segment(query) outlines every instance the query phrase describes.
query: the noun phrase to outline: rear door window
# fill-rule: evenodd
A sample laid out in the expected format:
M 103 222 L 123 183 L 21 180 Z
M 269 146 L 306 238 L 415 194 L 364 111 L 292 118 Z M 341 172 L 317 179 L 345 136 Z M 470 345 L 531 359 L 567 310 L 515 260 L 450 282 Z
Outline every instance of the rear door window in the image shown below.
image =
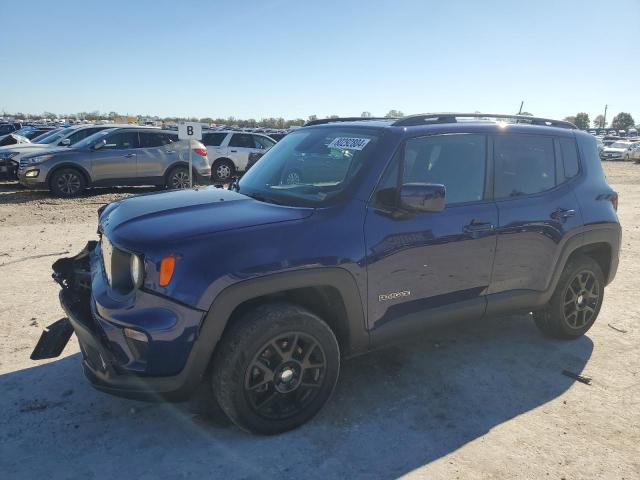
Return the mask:
M 153 132 L 140 132 L 140 144 L 141 148 L 150 148 L 159 147 L 164 144 L 160 134 Z
M 217 132 L 219 133 L 207 133 L 202 136 L 202 144 L 209 146 L 216 146 L 214 147 L 220 146 L 227 135 L 227 133 L 223 133 Z
M 229 143 L 229 147 L 251 148 L 255 148 L 255 144 L 253 140 L 252 135 L 248 134 L 233 134 L 233 135 Z
M 503 135 L 495 137 L 494 148 L 494 166 L 495 170 L 494 185 L 494 197 L 497 199 L 514 197 L 542 192 L 554 188 L 557 184 L 553 138 L 534 135 Z

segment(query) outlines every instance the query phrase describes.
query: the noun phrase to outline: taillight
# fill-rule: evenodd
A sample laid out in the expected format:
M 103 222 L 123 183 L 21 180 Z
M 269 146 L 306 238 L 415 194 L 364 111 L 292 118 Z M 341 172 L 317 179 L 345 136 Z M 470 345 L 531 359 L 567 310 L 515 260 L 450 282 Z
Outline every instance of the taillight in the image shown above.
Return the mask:
M 208 153 L 206 149 L 202 148 L 196 148 L 192 150 L 197 154 L 204 157 L 205 155 L 206 157 Z
M 611 195 L 610 200 L 611 202 L 615 211 L 617 211 L 618 207 L 618 194 L 615 192 Z

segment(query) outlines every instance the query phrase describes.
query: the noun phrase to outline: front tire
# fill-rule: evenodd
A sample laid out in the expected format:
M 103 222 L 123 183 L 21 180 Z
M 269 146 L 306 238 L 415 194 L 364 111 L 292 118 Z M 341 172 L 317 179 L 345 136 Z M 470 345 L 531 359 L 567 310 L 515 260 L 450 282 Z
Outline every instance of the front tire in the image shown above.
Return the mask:
M 212 381 L 215 396 L 221 408 L 236 425 L 249 432 L 269 435 L 284 432 L 298 427 L 316 415 L 331 395 L 336 384 L 340 365 L 340 354 L 336 337 L 326 323 L 313 313 L 299 306 L 282 302 L 261 306 L 249 312 L 232 324 L 223 338 L 214 358 Z
M 81 194 L 86 187 L 86 181 L 84 175 L 78 170 L 74 168 L 63 168 L 54 172 L 50 181 L 50 190 L 55 196 L 63 198 L 72 198 Z
M 569 260 L 559 280 L 554 293 L 546 307 L 540 311 L 534 312 L 534 320 L 539 329 L 547 336 L 559 339 L 575 339 L 581 337 L 591 328 L 599 313 L 604 297 L 604 276 L 598 263 L 591 257 L 584 255 L 576 255 Z

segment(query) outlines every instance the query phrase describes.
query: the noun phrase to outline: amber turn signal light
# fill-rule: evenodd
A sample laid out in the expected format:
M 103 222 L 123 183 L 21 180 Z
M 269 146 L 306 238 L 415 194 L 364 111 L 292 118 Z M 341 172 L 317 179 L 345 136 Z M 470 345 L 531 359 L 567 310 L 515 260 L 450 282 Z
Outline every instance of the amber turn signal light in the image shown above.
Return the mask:
M 165 287 L 169 284 L 172 278 L 175 269 L 176 261 L 176 256 L 165 256 L 161 261 L 160 265 L 160 269 L 159 282 L 160 286 Z

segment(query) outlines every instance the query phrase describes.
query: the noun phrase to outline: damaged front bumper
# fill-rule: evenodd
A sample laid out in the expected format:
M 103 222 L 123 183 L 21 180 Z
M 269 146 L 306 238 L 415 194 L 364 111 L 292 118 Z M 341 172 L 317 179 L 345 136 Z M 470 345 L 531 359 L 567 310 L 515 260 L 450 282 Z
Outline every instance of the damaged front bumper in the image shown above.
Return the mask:
M 11 159 L 6 157 L 0 157 L 0 180 L 18 180 L 18 163 Z
M 191 353 L 204 313 L 147 292 L 137 292 L 123 306 L 109 297 L 100 258 L 100 245 L 93 240 L 75 257 L 60 259 L 53 264 L 53 277 L 62 288 L 59 294 L 60 303 L 67 316 L 51 325 L 43 332 L 31 356 L 33 360 L 54 358 L 60 355 L 74 332 L 77 336 L 83 359 L 83 368 L 86 376 L 93 386 L 108 393 L 131 398 L 154 400 L 159 398 L 180 400 L 188 397 L 201 381 L 203 368 L 194 368 Z M 150 341 L 139 344 L 122 334 L 127 327 L 142 330 L 142 324 Z

